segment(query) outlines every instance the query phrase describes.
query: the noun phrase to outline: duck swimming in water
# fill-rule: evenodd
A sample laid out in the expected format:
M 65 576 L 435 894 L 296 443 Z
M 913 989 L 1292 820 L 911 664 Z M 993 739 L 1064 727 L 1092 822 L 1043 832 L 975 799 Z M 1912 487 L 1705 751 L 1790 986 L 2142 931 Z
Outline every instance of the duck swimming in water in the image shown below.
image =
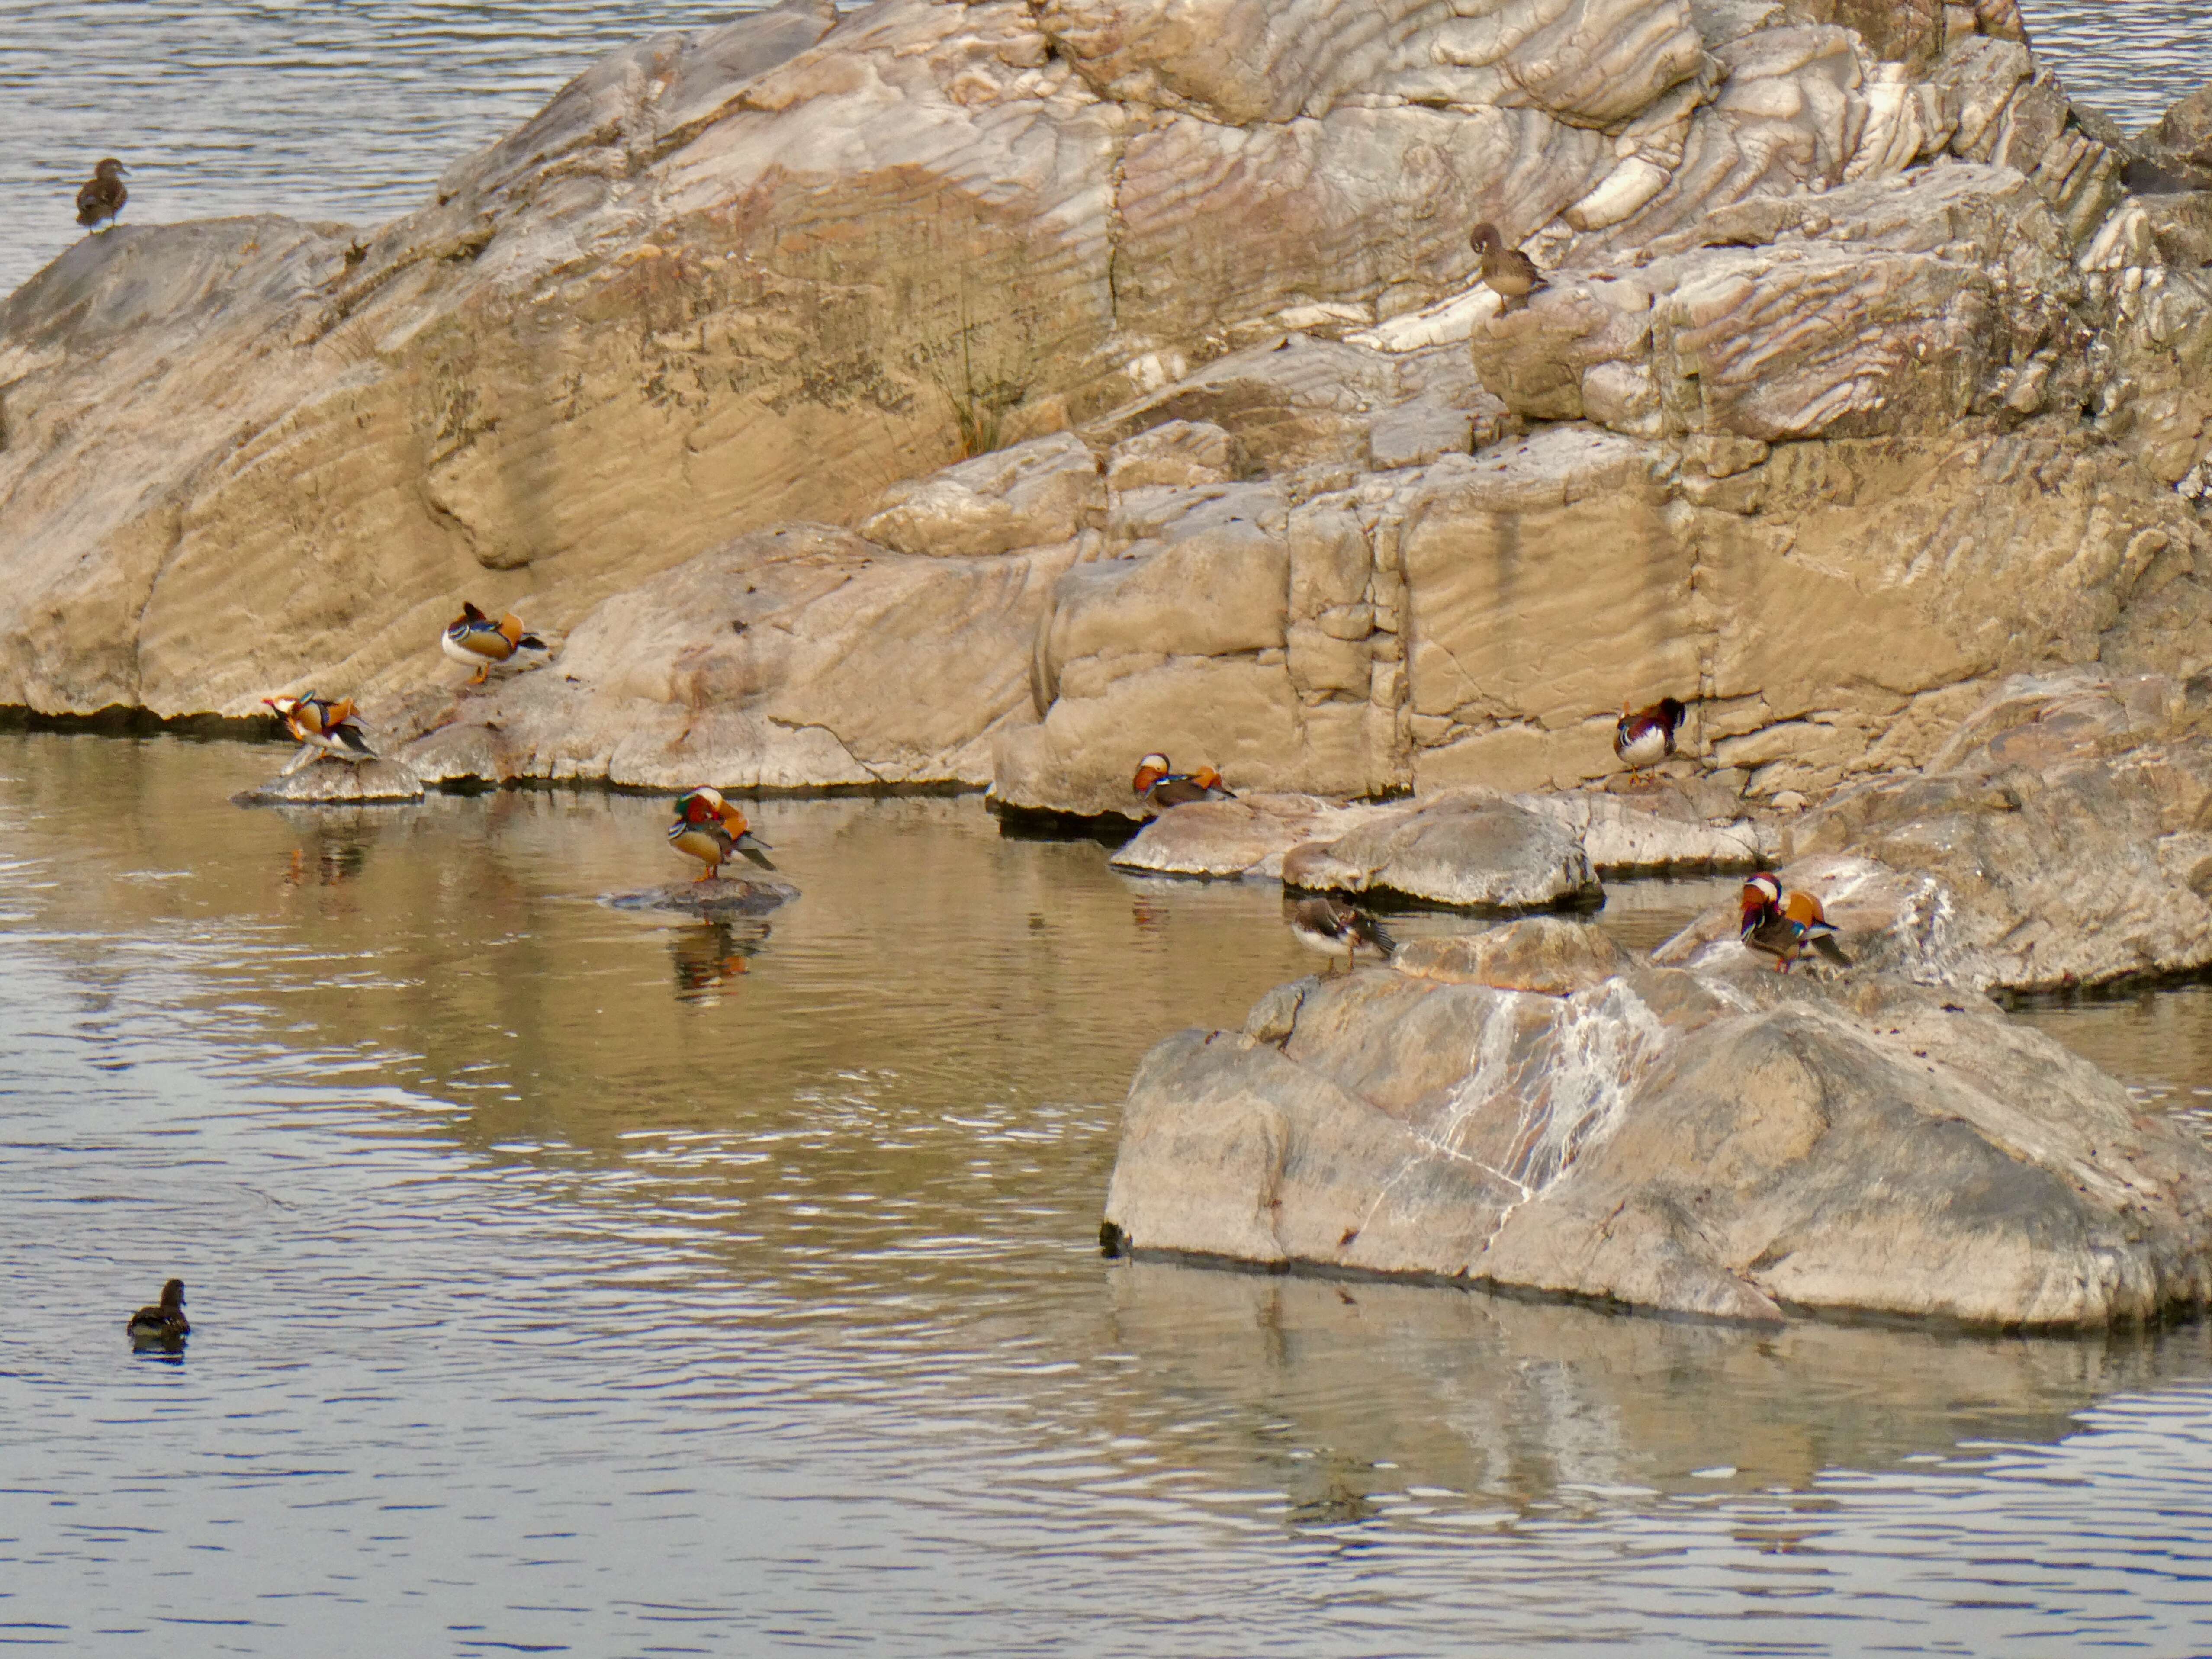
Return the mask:
M 1838 930 L 1826 921 L 1820 899 L 1809 893 L 1784 890 L 1775 875 L 1761 872 L 1747 879 L 1742 888 L 1741 938 L 1747 947 L 1777 957 L 1777 972 L 1786 972 L 1793 963 L 1817 951 L 1833 964 L 1848 968 L 1851 963 L 1837 942 Z
M 1358 951 L 1366 948 L 1385 960 L 1395 951 L 1395 943 L 1376 919 L 1343 900 L 1324 895 L 1294 897 L 1285 894 L 1283 915 L 1298 944 L 1332 957 L 1342 956 L 1347 973 L 1355 965 Z
M 1528 255 L 1506 245 L 1496 226 L 1486 222 L 1476 225 L 1470 234 L 1470 246 L 1480 257 L 1480 281 L 1501 297 L 1500 314 L 1526 307 L 1528 295 L 1548 286 L 1547 281 Z
M 667 832 L 668 842 L 677 850 L 702 861 L 705 868 L 697 881 L 715 879 L 723 863 L 738 853 L 767 871 L 776 868 L 764 854 L 771 848 L 751 835 L 744 815 L 712 787 L 699 787 L 678 797 L 675 806 L 678 816 Z
M 472 604 L 465 602 L 462 615 L 447 626 L 441 640 L 441 650 L 448 658 L 476 670 L 471 685 L 483 684 L 492 666 L 506 663 L 521 650 L 544 651 L 547 648 L 540 637 L 525 631 L 520 619 L 509 612 L 495 622 Z
M 173 1342 L 182 1340 L 191 1329 L 183 1310 L 185 1285 L 180 1279 L 172 1279 L 165 1282 L 158 1304 L 141 1308 L 126 1321 L 126 1331 L 135 1342 Z
M 1631 711 L 1625 703 L 1616 727 L 1613 745 L 1617 757 L 1633 771 L 1653 766 L 1675 754 L 1676 737 L 1686 713 L 1685 704 L 1669 696 L 1641 710 Z
M 349 699 L 334 701 L 318 698 L 312 691 L 301 697 L 275 696 L 262 700 L 281 717 L 289 734 L 303 746 L 283 773 L 287 776 L 322 754 L 355 763 L 379 759 L 369 746 L 356 707 Z
M 1146 804 L 1159 811 L 1196 801 L 1232 799 L 1237 797 L 1224 787 L 1218 773 L 1210 766 L 1202 766 L 1191 774 L 1174 774 L 1167 756 L 1156 752 L 1141 757 L 1133 780 L 1133 792 Z
M 77 223 L 95 230 L 103 219 L 112 224 L 128 199 L 128 190 L 121 181 L 128 170 L 119 160 L 110 156 L 97 163 L 92 178 L 80 188 L 76 198 Z

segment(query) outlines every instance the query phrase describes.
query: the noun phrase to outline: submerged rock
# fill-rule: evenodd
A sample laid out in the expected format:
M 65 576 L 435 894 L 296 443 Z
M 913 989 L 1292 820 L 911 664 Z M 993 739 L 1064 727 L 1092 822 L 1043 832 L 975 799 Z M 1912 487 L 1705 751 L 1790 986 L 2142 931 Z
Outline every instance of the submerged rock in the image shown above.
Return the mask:
M 659 886 L 609 896 L 603 902 L 611 908 L 629 910 L 656 910 L 710 917 L 763 915 L 799 896 L 799 889 L 781 880 L 718 876 L 711 880 L 672 882 Z
M 2118 1081 L 1990 1006 L 1888 981 L 1828 989 L 1795 975 L 1635 968 L 1605 975 L 1607 949 L 1575 951 L 1555 918 L 1514 924 L 1466 947 L 1445 941 L 1397 967 L 1285 986 L 1261 1001 L 1245 1033 L 1186 1031 L 1156 1047 L 1133 1079 L 1105 1210 L 1108 1237 L 1124 1249 L 1455 1279 L 1726 1319 L 1772 1322 L 1794 1311 L 1863 1312 L 2030 1328 L 2137 1322 L 2202 1306 L 2212 1291 L 2212 1152 L 2165 1117 L 2139 1110 Z
M 386 759 L 353 763 L 320 756 L 296 771 L 281 775 L 233 798 L 240 805 L 312 804 L 321 803 L 341 805 L 398 804 L 419 801 L 424 794 L 424 784 L 414 770 L 402 760 Z

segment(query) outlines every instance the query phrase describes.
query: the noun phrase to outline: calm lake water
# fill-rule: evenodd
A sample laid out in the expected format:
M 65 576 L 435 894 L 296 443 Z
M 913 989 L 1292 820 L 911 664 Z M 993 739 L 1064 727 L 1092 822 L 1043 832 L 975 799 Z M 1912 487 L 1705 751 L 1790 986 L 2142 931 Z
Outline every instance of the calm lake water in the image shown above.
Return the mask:
M 1124 878 L 1094 844 L 1003 839 L 974 799 L 765 802 L 755 820 L 803 896 L 750 932 L 607 908 L 601 896 L 682 873 L 653 799 L 519 791 L 373 811 L 239 810 L 227 800 L 286 757 L 269 746 L 15 733 L 0 748 L 0 1640 L 81 1654 L 766 1653 L 1430 1656 L 1456 1652 L 2202 1654 L 2212 1646 L 2212 1338 L 2203 1327 L 2113 1341 L 2027 1341 L 1812 1326 L 1766 1335 L 1431 1290 L 1103 1261 L 1094 1245 L 1120 1097 L 1145 1048 L 1184 1024 L 1234 1022 L 1261 988 L 1307 969 L 1265 887 Z M 2180 1104 L 2211 1078 L 2203 1004 L 2171 997 L 2039 1013 Z M 195 1330 L 181 1364 L 131 1353 L 120 1322 L 171 1273 L 185 1278 Z M 1622 889 L 1603 924 L 1648 942 L 1709 898 L 1711 884 Z
M 599 54 L 657 32 L 720 22 L 757 6 L 672 0 L 535 0 L 442 6 L 414 0 L 14 0 L 0 8 L 0 295 L 11 291 L 76 239 L 73 193 L 100 155 L 117 153 L 133 167 L 129 218 L 149 222 L 258 211 L 377 224 L 418 206 L 449 164 L 518 124 Z M 2201 0 L 2023 0 L 2036 43 L 2075 94 L 2137 131 L 2212 76 L 2212 8 Z

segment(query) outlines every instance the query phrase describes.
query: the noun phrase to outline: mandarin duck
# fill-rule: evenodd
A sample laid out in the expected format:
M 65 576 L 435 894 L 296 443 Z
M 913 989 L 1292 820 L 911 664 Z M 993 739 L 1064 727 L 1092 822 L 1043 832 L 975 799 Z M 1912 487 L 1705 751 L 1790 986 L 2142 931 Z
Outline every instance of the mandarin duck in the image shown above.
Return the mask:
M 1549 285 L 1531 258 L 1518 249 L 1506 246 L 1496 226 L 1487 222 L 1477 224 L 1470 234 L 1470 246 L 1480 257 L 1480 281 L 1501 298 L 1500 314 L 1527 305 L 1528 295 Z
M 1173 774 L 1167 756 L 1152 752 L 1141 757 L 1133 779 L 1133 792 L 1145 803 L 1160 811 L 1192 802 L 1236 799 L 1224 785 L 1218 773 L 1209 766 L 1202 766 L 1192 774 Z
M 476 670 L 470 685 L 483 684 L 492 666 L 506 663 L 520 650 L 545 651 L 544 641 L 535 635 L 525 632 L 520 618 L 509 612 L 495 622 L 472 604 L 465 602 L 462 615 L 447 626 L 441 637 L 441 648 L 448 658 Z
M 667 840 L 677 850 L 702 861 L 706 868 L 696 879 L 703 882 L 717 878 L 721 865 L 734 853 L 740 854 L 765 870 L 776 868 L 763 854 L 769 845 L 751 836 L 747 820 L 740 810 L 726 802 L 715 789 L 702 787 L 678 797 L 674 805 L 678 815 L 667 831 Z
M 1640 710 L 1632 711 L 1625 703 L 1617 724 L 1613 745 L 1617 757 L 1633 771 L 1653 766 L 1674 755 L 1677 734 L 1686 712 L 1684 703 L 1670 696 Z
M 183 1310 L 185 1287 L 182 1279 L 172 1278 L 166 1282 L 158 1304 L 141 1308 L 126 1321 L 126 1333 L 137 1342 L 176 1342 L 189 1334 L 190 1327 Z
M 334 701 L 319 698 L 311 692 L 301 697 L 276 696 L 262 700 L 282 719 L 289 734 L 303 746 L 283 773 L 287 775 L 323 754 L 351 763 L 378 759 L 369 746 L 356 707 L 349 699 Z
M 119 160 L 110 157 L 102 159 L 96 166 L 92 178 L 79 189 L 76 199 L 77 223 L 88 228 L 96 228 L 103 219 L 112 224 L 127 201 L 128 191 L 121 180 L 128 171 Z
M 1749 948 L 1777 957 L 1777 972 L 1786 972 L 1792 963 L 1816 951 L 1837 965 L 1848 968 L 1851 963 L 1837 942 L 1838 929 L 1826 921 L 1821 902 L 1812 894 L 1784 889 L 1775 875 L 1761 872 L 1746 880 L 1742 890 L 1740 939 Z
M 1386 959 L 1395 951 L 1395 942 L 1376 919 L 1341 899 L 1324 895 L 1294 897 L 1285 895 L 1284 915 L 1299 945 L 1332 957 L 1341 955 L 1349 973 L 1361 948 L 1370 950 Z

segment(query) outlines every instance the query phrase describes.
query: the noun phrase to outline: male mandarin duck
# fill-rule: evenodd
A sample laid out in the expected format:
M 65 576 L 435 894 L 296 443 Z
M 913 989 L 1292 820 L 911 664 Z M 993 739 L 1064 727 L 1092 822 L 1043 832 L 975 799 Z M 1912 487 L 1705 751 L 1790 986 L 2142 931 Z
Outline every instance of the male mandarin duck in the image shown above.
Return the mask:
M 1175 774 L 1165 755 L 1152 752 L 1141 757 L 1133 780 L 1133 792 L 1143 801 L 1158 810 L 1202 800 L 1234 799 L 1234 794 L 1224 787 L 1218 773 L 1210 766 L 1202 766 L 1192 774 Z
M 1395 941 L 1375 919 L 1341 899 L 1319 895 L 1296 898 L 1285 895 L 1283 912 L 1298 944 L 1333 957 L 1342 955 L 1349 972 L 1360 949 L 1369 949 L 1385 959 L 1395 951 Z
M 1486 222 L 1476 225 L 1470 234 L 1470 246 L 1480 256 L 1480 280 L 1501 298 L 1501 313 L 1526 306 L 1528 295 L 1548 285 L 1536 265 L 1523 252 L 1506 245 L 1496 226 Z
M 1624 703 L 1613 740 L 1615 755 L 1633 770 L 1652 766 L 1675 754 L 1676 737 L 1686 713 L 1685 704 L 1669 696 L 1643 709 L 1632 711 Z
M 189 1334 L 190 1327 L 183 1310 L 185 1287 L 183 1280 L 172 1278 L 165 1283 L 158 1304 L 141 1308 L 126 1321 L 126 1333 L 136 1341 L 177 1341 Z
M 356 709 L 349 699 L 334 701 L 319 698 L 312 691 L 301 697 L 275 696 L 262 700 L 281 717 L 289 734 L 303 746 L 283 772 L 288 775 L 322 753 L 352 763 L 378 759 L 369 746 Z
M 697 880 L 714 879 L 721 866 L 733 853 L 740 854 L 763 868 L 772 871 L 776 868 L 763 854 L 769 846 L 751 835 L 744 815 L 710 787 L 699 787 L 678 797 L 675 806 L 678 816 L 666 834 L 669 842 L 677 850 L 702 861 L 706 867 Z
M 483 684 L 492 666 L 507 662 L 520 650 L 545 650 L 544 642 L 537 635 L 525 632 L 520 618 L 509 612 L 495 622 L 472 604 L 465 602 L 462 615 L 446 627 L 440 643 L 445 655 L 477 671 L 470 684 Z
M 128 189 L 121 181 L 129 171 L 118 158 L 103 158 L 94 167 L 93 177 L 80 188 L 76 199 L 77 223 L 96 230 L 103 219 L 112 224 L 128 199 Z
M 1822 905 L 1813 894 L 1784 889 L 1774 875 L 1762 872 L 1747 879 L 1742 890 L 1741 939 L 1748 948 L 1777 957 L 1777 971 L 1786 972 L 1793 963 L 1817 951 L 1836 965 L 1849 967 L 1850 963 L 1836 941 L 1838 930 L 1826 921 Z

